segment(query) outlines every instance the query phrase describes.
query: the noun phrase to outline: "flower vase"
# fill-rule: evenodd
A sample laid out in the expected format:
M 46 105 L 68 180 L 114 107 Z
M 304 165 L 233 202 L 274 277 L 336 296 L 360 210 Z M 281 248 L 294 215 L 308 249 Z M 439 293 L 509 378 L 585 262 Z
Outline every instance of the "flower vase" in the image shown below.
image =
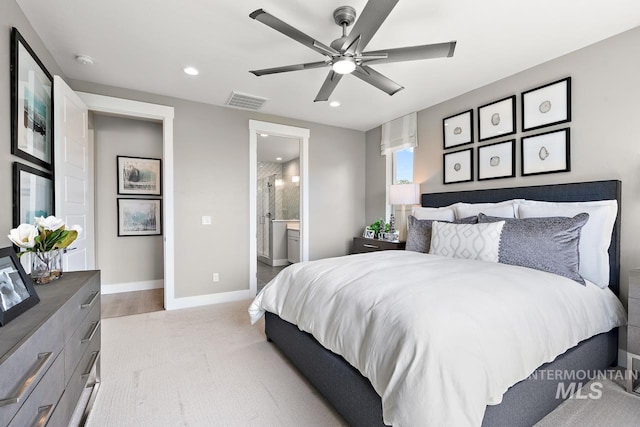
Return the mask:
M 62 275 L 62 258 L 63 250 L 59 249 L 45 252 L 33 252 L 31 257 L 32 261 L 31 270 L 31 278 L 34 283 L 39 284 L 47 284 L 59 279 Z

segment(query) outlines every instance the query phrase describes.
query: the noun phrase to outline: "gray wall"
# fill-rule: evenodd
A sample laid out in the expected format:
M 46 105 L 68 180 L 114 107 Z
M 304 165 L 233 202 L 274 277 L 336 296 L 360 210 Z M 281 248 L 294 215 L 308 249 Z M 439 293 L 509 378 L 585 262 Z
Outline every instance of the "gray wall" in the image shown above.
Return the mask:
M 13 226 L 12 211 L 12 162 L 17 161 L 34 166 L 25 161 L 11 155 L 11 148 L 10 71 L 10 50 L 11 28 L 16 27 L 52 75 L 61 73 L 60 69 L 39 38 L 14 0 L 0 0 L 0 71 L 0 122 L 0 247 L 10 246 L 10 241 L 5 237 Z
M 95 146 L 95 185 L 96 217 L 95 224 L 97 268 L 101 270 L 102 285 L 157 280 L 163 279 L 163 236 L 138 236 L 118 237 L 117 198 L 136 197 L 117 194 L 116 155 L 137 157 L 162 158 L 162 124 L 153 122 L 101 115 L 93 115 L 93 123 Z M 158 198 L 154 197 L 141 196 L 143 198 Z
M 358 234 L 364 222 L 365 156 L 365 134 L 361 132 L 240 110 L 220 107 L 152 94 L 76 81 L 69 81 L 70 86 L 75 90 L 171 106 L 175 108 L 174 131 L 175 212 L 176 256 L 176 298 L 221 292 L 248 289 L 249 272 L 249 118 L 308 128 L 311 134 L 309 150 L 310 212 L 310 257 L 314 259 L 347 254 L 352 237 Z M 212 215 L 213 226 L 201 226 L 201 215 Z M 213 284 L 212 272 L 220 273 L 220 282 Z
M 440 104 L 418 112 L 419 147 L 415 151 L 415 181 L 421 184 L 421 192 L 437 192 L 611 179 L 620 179 L 623 183 L 622 214 L 621 285 L 623 302 L 627 299 L 629 270 L 640 265 L 640 247 L 636 242 L 640 240 L 640 146 L 639 142 L 640 92 L 640 57 L 637 53 L 640 42 L 640 27 L 496 82 Z M 477 117 L 477 107 L 513 94 L 517 94 L 517 159 L 516 178 L 446 185 L 442 185 L 442 118 L 473 108 Z M 521 125 L 520 94 L 524 91 L 567 76 L 572 76 L 572 122 L 567 125 L 571 127 L 571 172 L 527 177 L 520 177 L 520 147 Z M 367 219 L 375 218 L 384 215 L 384 164 L 379 155 L 380 127 L 367 131 Z M 545 130 L 563 128 L 559 125 Z

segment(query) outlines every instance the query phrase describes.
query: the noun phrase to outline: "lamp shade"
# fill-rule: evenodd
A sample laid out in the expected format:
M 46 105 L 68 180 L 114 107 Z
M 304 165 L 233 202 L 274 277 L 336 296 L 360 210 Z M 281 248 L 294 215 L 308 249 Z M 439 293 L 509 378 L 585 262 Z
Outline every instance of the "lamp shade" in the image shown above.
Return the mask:
M 390 186 L 389 193 L 389 200 L 390 204 L 395 205 L 412 205 L 420 203 L 420 188 L 419 184 L 395 184 Z

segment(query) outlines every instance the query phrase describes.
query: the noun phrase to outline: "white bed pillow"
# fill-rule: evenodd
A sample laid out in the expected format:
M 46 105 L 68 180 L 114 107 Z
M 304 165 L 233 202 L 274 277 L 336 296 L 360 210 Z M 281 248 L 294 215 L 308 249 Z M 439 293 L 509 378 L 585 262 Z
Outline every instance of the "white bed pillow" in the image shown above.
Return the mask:
M 474 224 L 456 224 L 434 221 L 432 224 L 432 231 L 431 244 L 429 252 L 431 254 L 449 257 L 494 262 L 498 262 L 499 258 L 499 250 L 501 234 L 505 221 L 501 221 L 492 223 Z
M 456 217 L 457 219 L 471 216 L 475 216 L 482 213 L 488 216 L 507 218 L 516 218 L 515 209 L 515 202 L 523 200 L 521 199 L 515 199 L 496 203 L 458 203 L 455 205 Z
M 437 208 L 429 207 L 413 207 L 411 213 L 416 219 L 421 220 L 432 220 L 449 221 L 453 221 L 456 219 L 455 214 L 454 205 L 449 205 L 451 206 Z
M 589 219 L 582 229 L 579 245 L 580 261 L 579 272 L 581 276 L 602 288 L 608 287 L 610 274 L 608 249 L 611 243 L 611 236 L 617 215 L 618 205 L 616 200 L 611 200 L 587 202 L 551 202 L 524 200 L 516 202 L 516 213 L 518 218 L 551 217 L 572 217 L 583 212 L 589 214 Z

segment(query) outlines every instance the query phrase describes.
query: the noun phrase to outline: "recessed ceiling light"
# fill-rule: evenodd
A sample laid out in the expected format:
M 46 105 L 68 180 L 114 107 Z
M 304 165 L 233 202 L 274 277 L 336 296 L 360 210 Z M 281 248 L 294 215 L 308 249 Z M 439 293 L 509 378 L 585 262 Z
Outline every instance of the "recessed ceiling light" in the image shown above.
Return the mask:
M 281 157 L 277 157 L 276 159 L 277 161 L 281 161 L 283 159 Z
M 260 133 L 260 136 L 263 137 L 267 137 L 270 136 L 266 133 Z
M 187 74 L 193 76 L 198 75 L 199 73 L 199 72 L 196 68 L 189 66 L 190 67 L 186 67 L 182 70 Z
M 76 61 L 83 65 L 92 65 L 94 62 L 93 58 L 87 55 L 77 55 L 76 57 Z
M 338 101 L 333 101 L 328 104 L 332 107 L 338 107 L 342 104 Z

